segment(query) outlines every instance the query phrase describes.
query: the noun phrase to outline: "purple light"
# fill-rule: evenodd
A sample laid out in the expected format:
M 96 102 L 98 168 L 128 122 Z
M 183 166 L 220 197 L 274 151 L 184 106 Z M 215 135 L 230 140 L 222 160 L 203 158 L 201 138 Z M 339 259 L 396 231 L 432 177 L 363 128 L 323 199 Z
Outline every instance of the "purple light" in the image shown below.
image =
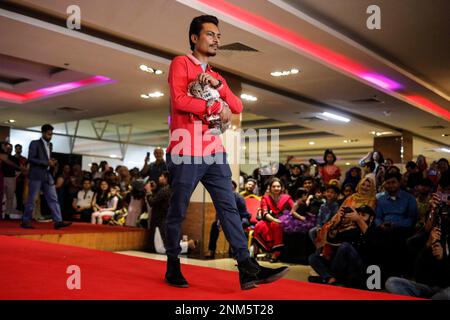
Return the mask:
M 48 87 L 39 89 L 32 91 L 26 93 L 18 94 L 12 92 L 0 90 L 0 100 L 18 103 L 24 103 L 36 99 L 46 97 L 60 93 L 63 93 L 75 89 L 87 86 L 96 85 L 101 85 L 113 82 L 115 81 L 111 79 L 103 76 L 92 76 L 92 77 L 81 80 Z
M 400 84 L 386 77 L 379 74 L 371 73 L 367 73 L 365 74 L 361 74 L 360 77 L 368 81 L 377 86 L 387 90 L 392 90 L 390 91 L 396 90 L 403 87 Z

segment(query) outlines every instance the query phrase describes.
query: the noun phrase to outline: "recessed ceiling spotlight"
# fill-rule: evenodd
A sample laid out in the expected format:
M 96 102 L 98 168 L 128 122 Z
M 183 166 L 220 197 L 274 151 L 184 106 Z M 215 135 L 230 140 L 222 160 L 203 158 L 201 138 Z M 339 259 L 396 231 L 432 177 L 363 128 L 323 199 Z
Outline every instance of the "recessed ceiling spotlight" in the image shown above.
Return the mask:
M 275 77 L 286 76 L 294 74 L 298 74 L 299 73 L 299 69 L 293 68 L 289 70 L 279 71 L 277 71 L 271 72 L 271 75 Z
M 315 142 L 314 141 L 310 141 L 309 144 L 310 145 L 315 145 Z
M 450 153 L 450 149 L 448 148 L 440 148 L 440 151 L 448 153 Z
M 141 94 L 140 97 L 146 99 L 150 98 L 149 97 L 149 96 L 145 94 Z
M 156 76 L 157 75 L 163 74 L 163 71 L 158 69 L 156 69 L 155 72 Z
M 144 66 L 143 64 L 139 66 L 140 69 L 145 72 L 154 73 L 154 69 L 145 65 Z
M 9 123 L 13 123 L 17 122 L 13 119 L 8 120 Z
M 344 143 L 348 143 L 348 140 L 343 140 Z
M 241 98 L 248 101 L 257 101 L 257 98 L 254 96 L 246 94 L 241 94 Z
M 344 163 L 348 166 L 351 164 L 348 162 Z
M 158 98 L 164 96 L 164 93 L 158 91 L 154 91 L 156 92 L 150 93 L 148 95 L 149 97 L 154 98 Z
M 442 134 L 442 137 L 445 137 L 450 136 L 450 133 L 445 133 L 447 134 Z
M 111 154 L 113 155 L 109 155 L 110 158 L 117 158 L 117 155 Z

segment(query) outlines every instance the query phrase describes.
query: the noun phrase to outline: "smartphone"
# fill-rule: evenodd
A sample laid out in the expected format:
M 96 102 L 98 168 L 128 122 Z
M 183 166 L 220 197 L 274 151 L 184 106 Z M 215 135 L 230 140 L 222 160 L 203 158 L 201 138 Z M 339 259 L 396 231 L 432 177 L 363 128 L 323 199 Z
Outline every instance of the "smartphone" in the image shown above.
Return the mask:
M 146 155 L 147 158 L 151 157 L 150 156 L 150 152 L 147 152 Z

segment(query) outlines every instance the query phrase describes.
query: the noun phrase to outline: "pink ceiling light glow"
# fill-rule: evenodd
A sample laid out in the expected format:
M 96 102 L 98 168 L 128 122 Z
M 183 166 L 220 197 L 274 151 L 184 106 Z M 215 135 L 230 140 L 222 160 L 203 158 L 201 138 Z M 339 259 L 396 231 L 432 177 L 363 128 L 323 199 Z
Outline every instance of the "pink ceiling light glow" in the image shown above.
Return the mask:
M 425 111 L 446 119 L 450 119 L 449 115 L 449 111 L 435 104 L 423 97 L 415 95 L 407 95 L 404 91 L 401 93 L 395 91 L 403 89 L 402 85 L 390 79 L 385 76 L 372 71 L 368 68 L 349 58 L 338 53 L 334 52 L 307 39 L 292 31 L 282 27 L 269 20 L 223 0 L 192 0 L 191 3 L 197 2 L 236 20 L 240 21 L 257 29 L 262 32 L 271 36 L 299 49 L 340 70 L 344 71 L 373 84 L 380 88 L 390 92 L 395 92 L 415 104 Z
M 387 90 L 394 91 L 399 89 L 403 87 L 398 83 L 382 75 L 373 73 L 368 73 L 366 74 L 361 74 L 360 77 L 382 88 Z
M 0 100 L 16 103 L 23 103 L 31 101 L 36 99 L 49 97 L 53 95 L 60 94 L 71 91 L 75 89 L 93 85 L 101 85 L 114 82 L 115 81 L 111 79 L 103 76 L 94 76 L 89 78 L 78 81 L 71 82 L 39 89 L 26 93 L 16 93 L 5 91 L 0 90 Z

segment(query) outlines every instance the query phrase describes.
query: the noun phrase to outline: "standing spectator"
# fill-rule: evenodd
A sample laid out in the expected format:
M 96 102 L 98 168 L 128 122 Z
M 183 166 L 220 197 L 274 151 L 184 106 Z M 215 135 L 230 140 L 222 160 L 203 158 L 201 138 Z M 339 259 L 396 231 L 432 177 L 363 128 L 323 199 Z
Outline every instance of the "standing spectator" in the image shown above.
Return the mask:
M 421 172 L 420 171 L 418 165 L 413 161 L 409 161 L 406 165 L 407 172 L 406 172 L 403 177 L 405 188 L 406 186 L 406 191 L 411 192 L 409 193 L 414 193 L 416 187 L 423 177 L 423 173 Z
M 17 176 L 16 181 L 16 209 L 21 212 L 25 211 L 24 210 L 24 198 L 25 186 L 27 182 L 26 179 L 26 174 L 22 172 Z M 14 157 L 18 160 L 20 166 L 22 167 L 26 167 L 27 163 L 27 158 L 23 157 L 22 154 L 22 147 L 20 144 L 16 144 L 15 147 L 15 153 Z
M 84 178 L 82 183 L 83 189 L 78 192 L 73 200 L 72 207 L 75 214 L 80 214 L 80 218 L 82 222 L 87 222 L 91 221 L 91 216 L 93 211 L 92 206 L 92 202 L 94 197 L 94 193 L 91 188 L 92 188 L 92 182 L 89 178 Z
M 41 139 L 32 141 L 30 144 L 28 154 L 30 166 L 29 175 L 29 193 L 23 216 L 21 227 L 26 228 L 34 228 L 31 224 L 31 219 L 35 204 L 35 200 L 38 193 L 42 190 L 46 199 L 52 215 L 55 229 L 63 228 L 71 225 L 71 222 L 63 222 L 60 208 L 56 192 L 53 175 L 51 171 L 53 169 L 57 166 L 57 161 L 51 157 L 52 150 L 52 146 L 50 142 L 53 134 L 53 126 L 46 124 L 41 127 L 42 136 Z
M 144 166 L 141 172 L 142 177 L 147 178 L 145 177 L 149 177 L 149 180 L 153 181 L 156 183 L 158 182 L 159 178 L 162 173 L 163 172 L 168 170 L 167 165 L 164 159 L 164 151 L 162 148 L 158 147 L 154 150 L 154 155 L 156 159 L 155 161 L 149 164 L 148 165 L 149 158 L 148 156 L 146 157 L 144 162 Z
M 335 154 L 334 154 L 332 150 L 328 149 L 324 152 L 324 158 L 323 156 L 324 163 L 322 167 L 320 169 L 320 175 L 322 178 L 324 184 L 328 184 L 331 179 L 335 179 L 339 180 L 341 176 L 340 168 L 336 166 L 335 163 L 337 159 Z
M 438 184 L 440 176 L 440 173 L 439 173 L 437 161 L 433 161 L 427 171 L 426 177 L 432 181 L 433 183 L 433 191 L 435 190 Z
M 20 165 L 19 161 L 16 157 L 12 156 L 12 144 L 8 143 L 5 143 L 2 145 L 4 153 L 7 155 L 8 160 L 15 165 L 11 165 L 7 163 L 3 164 L 2 168 L 4 180 L 4 192 L 6 196 L 6 208 L 5 214 L 7 218 L 10 215 L 15 213 L 14 202 L 15 202 L 16 182 L 16 172 L 20 172 Z
M 99 166 L 95 161 L 93 164 L 92 162 L 90 169 L 91 173 L 91 177 L 93 181 L 97 180 L 102 178 L 102 174 L 99 171 Z
M 6 218 L 10 217 L 8 216 L 4 216 L 3 213 L 3 206 L 4 190 L 5 184 L 4 179 L 3 168 L 8 165 L 9 166 L 18 169 L 22 169 L 18 167 L 16 163 L 10 160 L 6 150 L 5 142 L 1 142 L 0 145 L 0 220 Z
M 356 188 L 361 179 L 361 169 L 358 167 L 352 167 L 351 169 L 347 171 L 345 179 L 342 185 L 345 186 L 348 184 L 350 184 L 351 185 L 353 190 L 356 190 Z
M 127 226 L 136 227 L 140 215 L 144 212 L 146 207 L 145 200 L 146 191 L 145 190 L 145 185 L 143 180 L 137 180 L 131 183 L 131 191 L 127 194 L 126 198 L 125 203 L 128 203 L 128 213 L 126 219 L 125 225 Z
M 440 158 L 437 163 L 440 176 L 443 176 L 444 174 L 449 172 L 449 161 L 447 159 L 443 158 Z
M 422 178 L 416 187 L 417 195 L 416 197 L 417 205 L 418 216 L 415 228 L 417 231 L 423 228 L 426 222 L 429 213 L 431 208 L 430 203 L 431 197 L 431 193 L 433 189 L 433 183 L 430 179 L 426 179 Z
M 287 181 L 287 188 L 288 194 L 292 197 L 294 197 L 296 192 L 302 185 L 302 173 L 300 165 L 296 164 L 295 164 L 291 166 L 291 171 Z

